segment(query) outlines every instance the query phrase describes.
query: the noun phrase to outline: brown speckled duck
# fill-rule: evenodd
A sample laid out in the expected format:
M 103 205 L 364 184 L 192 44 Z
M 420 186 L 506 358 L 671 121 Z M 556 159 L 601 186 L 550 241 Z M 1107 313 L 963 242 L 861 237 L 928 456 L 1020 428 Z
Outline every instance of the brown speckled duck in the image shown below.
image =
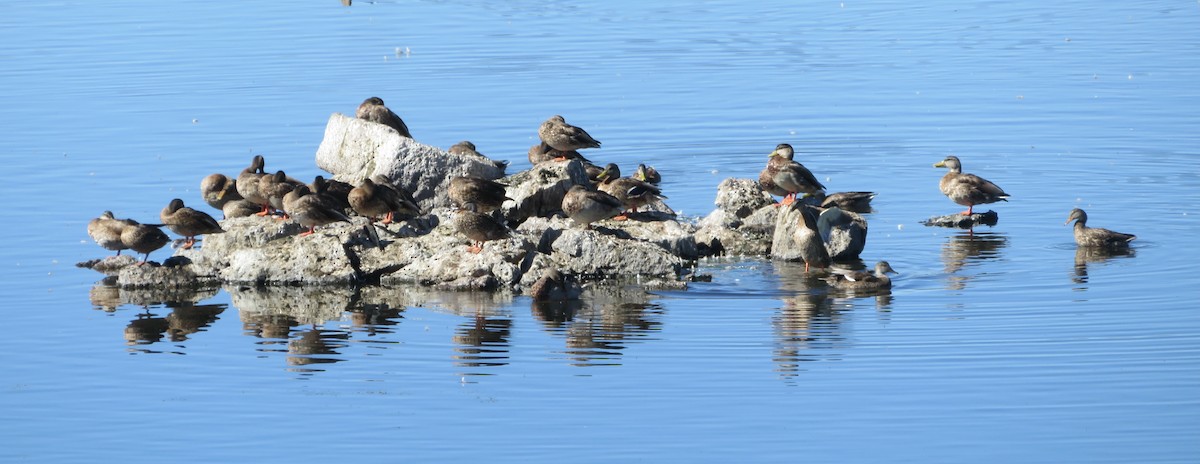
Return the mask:
M 564 213 L 577 224 L 581 225 L 589 230 L 591 223 L 613 217 L 621 213 L 625 207 L 620 200 L 605 192 L 590 189 L 583 185 L 577 184 L 572 186 L 564 196 L 561 207 Z
M 505 201 L 511 199 L 506 196 L 506 185 L 501 183 L 475 176 L 457 176 L 450 179 L 448 190 L 448 195 L 460 208 L 468 204 L 474 204 L 478 212 L 486 213 L 500 208 Z
M 794 239 L 799 246 L 798 248 L 802 259 L 805 263 L 805 272 L 809 272 L 811 268 L 828 268 L 832 261 L 817 226 L 818 214 L 815 208 L 800 204 L 798 207 L 801 209 L 801 222 L 794 232 Z
M 408 138 L 413 138 L 403 120 L 385 105 L 383 100 L 378 97 L 370 97 L 362 102 L 356 111 L 356 117 L 365 120 L 385 125 L 394 129 L 401 135 Z
M 178 235 L 185 236 L 187 240 L 181 248 L 189 250 L 195 243 L 195 236 L 225 232 L 217 221 L 206 213 L 185 206 L 181 199 L 175 198 L 160 213 L 161 222 Z
M 359 214 L 369 218 L 372 222 L 384 215 L 382 224 L 392 224 L 396 212 L 411 215 L 420 214 L 420 209 L 411 199 L 411 195 L 404 196 L 408 192 L 395 188 L 383 178 L 377 180 L 371 179 L 365 179 L 349 193 L 348 200 L 352 208 Z
M 1116 232 L 1102 228 L 1093 228 L 1086 225 L 1088 218 L 1087 214 L 1081 209 L 1075 208 L 1069 214 L 1066 225 L 1074 221 L 1074 239 L 1078 246 L 1089 247 L 1120 248 L 1129 246 L 1130 242 L 1136 239 L 1135 235 Z
M 310 192 L 319 195 L 324 195 L 332 201 L 343 210 L 351 208 L 348 200 L 349 192 L 353 190 L 353 185 L 340 181 L 332 179 L 326 179 L 318 174 L 308 186 Z
M 260 206 L 248 200 L 243 199 L 227 202 L 222 208 L 223 215 L 225 219 L 245 217 L 254 216 L 262 210 Z
M 214 208 L 219 209 L 223 209 L 224 205 L 229 202 L 244 199 L 238 192 L 236 186 L 236 179 L 228 177 L 220 173 L 215 173 L 209 175 L 202 179 L 200 186 L 202 195 L 205 202 Z
M 267 198 L 270 208 L 276 211 L 284 211 L 283 202 L 283 198 L 287 193 L 292 191 L 296 186 L 304 184 L 288 177 L 284 171 L 280 170 L 274 174 L 265 176 L 259 181 L 259 190 L 260 194 Z M 285 211 L 283 214 L 284 219 L 288 218 Z
M 760 173 L 759 182 L 765 192 L 784 198 L 779 205 L 789 205 L 794 202 L 797 194 L 801 193 L 808 195 L 823 191 L 825 188 L 807 168 L 794 160 L 794 148 L 789 144 L 781 142 L 768 156 L 768 162 L 766 166 Z
M 533 165 L 551 161 L 559 161 L 577 159 L 586 164 L 590 164 L 589 160 L 581 155 L 576 150 L 560 151 L 555 149 L 543 142 L 541 142 L 537 145 L 531 146 L 528 152 L 528 160 Z
M 159 229 L 158 225 L 139 224 L 132 221 L 122 232 L 121 239 L 125 247 L 135 252 L 144 254 L 144 258 L 138 265 L 145 264 L 148 260 L 149 253 L 158 250 L 167 244 L 171 239 Z
M 283 202 L 285 211 L 290 217 L 309 229 L 299 235 L 306 236 L 315 233 L 315 227 L 340 222 L 351 222 L 350 218 L 345 215 L 336 201 L 325 195 L 312 193 L 307 185 L 300 185 L 284 196 Z
M 541 124 L 538 131 L 540 139 L 555 150 L 566 152 L 588 148 L 599 148 L 601 144 L 583 129 L 566 123 L 564 118 L 560 115 L 554 115 Z
M 502 171 L 506 169 L 509 163 L 505 160 L 493 160 L 477 151 L 476 145 L 469 141 L 464 140 L 453 145 L 447 150 L 450 154 L 469 157 L 490 163 Z
M 873 290 L 890 289 L 892 285 L 891 280 L 887 273 L 899 273 L 894 270 L 887 261 L 879 261 L 874 268 L 874 273 L 862 271 L 835 270 L 835 273 L 827 278 L 827 282 L 834 287 L 846 290 Z
M 934 167 L 946 167 L 949 171 L 940 179 L 939 186 L 942 193 L 955 203 L 969 208 L 961 214 L 969 216 L 973 214 L 973 206 L 981 204 L 988 204 L 1007 200 L 1010 196 L 994 183 L 973 174 L 962 174 L 961 161 L 955 156 L 947 156 L 944 160 L 934 164 Z
M 877 194 L 873 192 L 839 192 L 827 195 L 823 192 L 816 192 L 813 196 L 821 208 L 826 208 L 837 207 L 843 210 L 858 213 L 867 213 L 871 212 L 870 202 Z
M 100 246 L 108 250 L 115 250 L 119 257 L 122 250 L 129 248 L 121 241 L 121 236 L 124 229 L 132 223 L 132 221 L 126 220 L 116 219 L 111 211 L 104 211 L 100 216 L 89 221 L 87 227 L 87 231 L 90 237 Z
M 532 298 L 536 301 L 557 301 L 578 299 L 582 293 L 582 287 L 578 285 L 573 276 L 566 276 L 556 269 L 547 269 L 540 278 L 531 285 L 527 293 Z
M 636 213 L 638 208 L 646 205 L 652 202 L 667 198 L 661 194 L 661 189 L 649 183 L 629 177 L 620 177 L 619 168 L 614 163 L 609 163 L 598 177 L 599 183 L 599 189 L 619 199 L 631 213 Z M 612 218 L 618 220 L 629 219 L 626 213 Z
M 269 201 L 266 197 L 262 195 L 259 189 L 259 183 L 262 178 L 266 176 L 264 169 L 265 165 L 265 160 L 263 156 L 259 155 L 255 155 L 252 159 L 250 165 L 239 174 L 235 183 L 236 189 L 242 198 L 259 206 L 260 210 L 259 215 L 264 216 L 269 213 L 270 206 Z
M 467 248 L 470 253 L 481 253 L 484 242 L 509 238 L 511 232 L 501 223 L 489 215 L 473 211 L 473 205 L 469 204 L 453 213 L 453 224 L 457 230 L 471 240 L 472 244 Z

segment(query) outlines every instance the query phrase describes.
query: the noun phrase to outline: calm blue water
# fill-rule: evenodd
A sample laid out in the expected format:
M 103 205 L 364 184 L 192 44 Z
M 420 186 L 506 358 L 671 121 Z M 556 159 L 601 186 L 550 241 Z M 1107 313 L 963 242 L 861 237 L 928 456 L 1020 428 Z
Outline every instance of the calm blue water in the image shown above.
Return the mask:
M 982 6 L 901 2 L 604 2 L 358 2 L 349 8 L 327 1 L 222 4 L 217 2 L 23 2 L 0 6 L 0 155 L 7 166 L 0 210 L 8 219 L 0 251 L 7 334 L 0 338 L 0 461 L 261 462 L 394 459 L 412 461 L 625 461 L 1196 462 L 1200 453 L 1200 313 L 1196 312 L 1197 208 L 1200 204 L 1200 36 L 1200 4 L 1193 2 L 1009 2 Z M 170 297 L 92 289 L 101 276 L 72 265 L 106 253 L 86 237 L 84 223 L 104 210 L 149 222 L 173 196 L 199 205 L 198 181 L 209 172 L 237 173 L 255 153 L 300 179 L 319 174 L 312 158 L 331 112 L 348 112 L 374 94 L 402 114 L 418 141 L 445 147 L 464 139 L 521 170 L 540 121 L 560 113 L 605 143 L 588 157 L 625 166 L 645 162 L 662 170 L 671 206 L 693 217 L 708 214 L 721 179 L 756 176 L 775 144 L 787 141 L 831 189 L 878 191 L 865 260 L 887 259 L 901 273 L 890 296 L 855 298 L 832 294 L 787 263 L 726 259 L 701 262 L 700 273 L 713 276 L 683 291 L 590 300 L 571 308 L 536 308 L 524 297 L 440 294 L 409 289 L 267 293 L 225 288 L 190 305 Z M 1014 195 L 996 227 L 965 231 L 925 228 L 919 220 L 960 210 L 937 191 L 937 162 L 949 153 Z M 1139 235 L 1132 255 L 1106 259 L 1077 256 L 1065 218 L 1072 207 L 1086 208 L 1093 224 Z

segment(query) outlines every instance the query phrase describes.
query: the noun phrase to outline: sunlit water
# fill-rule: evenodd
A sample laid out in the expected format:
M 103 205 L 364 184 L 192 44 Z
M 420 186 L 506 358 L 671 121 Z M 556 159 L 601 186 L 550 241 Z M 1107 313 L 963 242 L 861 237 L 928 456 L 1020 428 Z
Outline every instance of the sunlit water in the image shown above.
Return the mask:
M 1193 3 L 1010 2 L 985 6 L 900 2 L 728 3 L 354 2 L 221 3 L 217 2 L 17 3 L 0 7 L 0 155 L 4 159 L 2 257 L 7 334 L 0 338 L 0 461 L 178 462 L 355 461 L 547 461 L 1194 462 L 1200 452 L 1200 345 L 1195 242 L 1200 191 L 1200 86 L 1200 5 Z M 671 206 L 692 217 L 708 214 L 721 179 L 756 176 L 775 144 L 787 141 L 832 190 L 878 191 L 864 262 L 886 259 L 901 273 L 889 295 L 839 295 L 787 263 L 731 258 L 701 262 L 697 273 L 712 277 L 681 291 L 624 294 L 565 306 L 533 305 L 527 298 L 374 288 L 318 291 L 226 288 L 193 298 L 93 286 L 101 277 L 72 264 L 106 254 L 84 234 L 84 223 L 104 210 L 149 222 L 173 196 L 200 205 L 197 184 L 207 172 L 236 173 L 254 153 L 301 179 L 318 174 L 312 158 L 330 113 L 347 112 L 373 94 L 399 111 L 419 141 L 445 147 L 465 138 L 520 171 L 540 121 L 559 113 L 605 142 L 590 158 L 631 166 L 643 161 L 662 170 Z M 920 220 L 961 210 L 937 191 L 937 161 L 950 153 L 1012 194 L 995 227 L 964 231 L 923 227 Z M 1107 257 L 1077 252 L 1064 221 L 1072 206 L 1087 209 L 1093 224 L 1139 235 L 1130 254 Z

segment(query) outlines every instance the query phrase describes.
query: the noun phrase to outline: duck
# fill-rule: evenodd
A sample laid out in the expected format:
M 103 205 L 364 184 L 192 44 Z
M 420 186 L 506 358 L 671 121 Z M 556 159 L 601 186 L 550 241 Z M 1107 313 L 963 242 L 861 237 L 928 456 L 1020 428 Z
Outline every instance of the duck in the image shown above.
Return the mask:
M 873 192 L 859 191 L 851 192 L 838 192 L 826 195 L 824 192 L 818 192 L 812 195 L 819 207 L 824 208 L 838 207 L 843 210 L 858 213 L 867 213 L 871 212 L 870 202 L 877 194 Z
M 973 215 L 973 205 L 988 204 L 1007 200 L 1010 196 L 995 184 L 974 174 L 964 174 L 958 157 L 952 155 L 933 165 L 935 167 L 945 167 L 949 171 L 940 179 L 939 186 L 942 193 L 955 203 L 969 208 L 961 214 L 968 216 Z
M 506 185 L 501 183 L 475 176 L 457 176 L 451 178 L 448 187 L 448 195 L 460 207 L 469 203 L 474 204 L 479 212 L 486 213 L 500 208 L 505 201 L 513 199 L 506 196 Z
M 568 152 L 581 149 L 592 148 L 600 148 L 601 142 L 596 140 L 582 128 L 567 123 L 561 115 L 554 115 L 539 125 L 538 134 L 542 142 L 561 152 Z
M 809 272 L 811 268 L 826 268 L 830 266 L 831 259 L 817 226 L 818 214 L 815 208 L 800 204 L 801 221 L 794 233 L 794 239 L 798 245 L 801 259 L 805 262 L 805 273 Z
M 475 158 L 482 161 L 490 163 L 502 172 L 506 169 L 509 163 L 507 160 L 493 160 L 477 151 L 475 144 L 467 140 L 463 140 L 453 145 L 447 150 L 450 154 Z
M 639 164 L 633 178 L 656 185 L 661 183 L 661 175 L 655 168 L 646 166 L 645 164 Z
M 129 225 L 123 229 L 121 236 L 122 243 L 126 248 L 138 253 L 144 254 L 144 258 L 138 265 L 143 265 L 147 263 L 149 253 L 158 250 L 167 244 L 171 240 L 165 233 L 161 231 L 158 225 L 146 224 L 141 224 L 131 220 Z
M 344 214 L 338 202 L 328 196 L 311 192 L 308 186 L 303 184 L 296 187 L 284 196 L 283 203 L 285 212 L 308 230 L 298 235 L 307 236 L 315 233 L 315 227 L 340 222 L 351 222 L 350 218 Z
M 236 184 L 236 178 L 231 178 L 219 173 L 214 173 L 203 178 L 200 185 L 201 193 L 205 202 L 214 208 L 219 209 L 223 209 L 224 205 L 229 202 L 244 199 L 238 192 Z
M 474 204 L 468 204 L 457 210 L 453 216 L 453 223 L 456 229 L 472 242 L 467 250 L 472 253 L 481 253 L 484 242 L 509 238 L 512 234 L 504 225 L 492 217 L 474 210 Z
M 332 201 L 342 210 L 350 209 L 350 205 L 348 201 L 349 192 L 353 190 L 353 185 L 348 183 L 332 179 L 326 179 L 318 174 L 308 186 L 310 192 L 319 195 L 325 195 Z
M 260 210 L 258 215 L 263 216 L 269 213 L 269 201 L 266 197 L 262 195 L 259 189 L 259 183 L 262 178 L 266 176 L 264 169 L 265 165 L 265 160 L 263 156 L 255 154 L 249 166 L 241 171 L 238 176 L 235 183 L 236 190 L 242 198 L 259 206 Z
M 188 238 L 181 248 L 190 249 L 195 243 L 195 236 L 220 233 L 226 232 L 214 218 L 204 212 L 185 206 L 184 201 L 176 197 L 161 211 L 160 216 L 162 223 L 175 233 Z
M 89 221 L 87 225 L 87 231 L 90 237 L 100 246 L 105 249 L 117 251 L 116 256 L 120 256 L 122 250 L 128 249 L 121 240 L 122 231 L 130 224 L 129 220 L 116 219 L 114 215 L 111 211 L 104 211 L 100 216 Z
M 1129 246 L 1130 242 L 1136 239 L 1135 235 L 1116 232 L 1102 228 L 1093 228 L 1086 225 L 1088 217 L 1085 211 L 1079 208 L 1074 208 L 1070 213 L 1065 225 L 1075 221 L 1073 229 L 1075 242 L 1078 246 L 1087 247 L 1121 248 Z
M 892 288 L 892 282 L 887 273 L 900 274 L 893 269 L 887 261 L 880 261 L 875 264 L 873 273 L 861 271 L 836 270 L 834 274 L 826 279 L 829 284 L 837 288 L 847 290 L 877 290 L 888 289 Z
M 797 193 L 803 193 L 808 196 L 826 189 L 807 168 L 794 160 L 794 149 L 790 144 L 780 143 L 768 156 L 768 162 L 765 168 L 760 172 L 759 183 L 765 192 L 784 198 L 778 205 L 789 205 L 795 201 Z
M 590 164 L 590 161 L 575 150 L 559 151 L 544 142 L 539 142 L 539 144 L 531 146 L 528 152 L 528 159 L 531 165 L 535 165 L 546 162 L 554 161 L 575 160 L 579 160 L 586 164 Z
M 367 217 L 373 222 L 384 215 L 383 224 L 393 223 L 394 213 L 398 211 L 407 214 L 420 214 L 420 208 L 411 200 L 411 195 L 403 196 L 400 192 L 407 192 L 393 187 L 386 179 L 376 176 L 380 183 L 370 178 L 364 180 L 348 194 L 348 200 L 354 211 L 363 216 Z
M 624 204 L 617 198 L 605 192 L 591 189 L 581 184 L 574 184 L 564 196 L 561 206 L 563 212 L 577 224 L 582 226 L 586 229 L 590 229 L 592 223 L 619 215 L 624 210 Z
M 259 193 L 266 198 L 269 207 L 275 211 L 284 211 L 283 204 L 283 197 L 300 183 L 288 177 L 284 171 L 280 170 L 272 175 L 267 175 L 260 179 L 259 184 Z M 284 219 L 288 218 L 286 212 L 282 214 Z
M 649 183 L 629 177 L 621 177 L 619 167 L 613 163 L 609 163 L 598 177 L 599 182 L 599 189 L 615 197 L 622 202 L 631 214 L 637 212 L 637 208 L 644 206 L 652 202 L 668 198 L 661 194 L 661 189 Z M 612 218 L 616 220 L 623 220 L 628 219 L 628 214 L 622 214 Z
M 578 285 L 573 276 L 565 276 L 557 269 L 552 268 L 545 271 L 541 277 L 531 285 L 527 293 L 530 297 L 536 301 L 561 301 L 578 299 L 582 293 L 582 288 Z
M 378 97 L 370 97 L 362 102 L 356 111 L 356 117 L 365 120 L 385 125 L 392 128 L 402 136 L 409 138 L 413 138 L 408 128 L 402 119 L 386 106 L 383 100 Z
M 223 215 L 224 219 L 254 216 L 262 210 L 260 206 L 248 200 L 242 199 L 225 203 L 222 208 Z

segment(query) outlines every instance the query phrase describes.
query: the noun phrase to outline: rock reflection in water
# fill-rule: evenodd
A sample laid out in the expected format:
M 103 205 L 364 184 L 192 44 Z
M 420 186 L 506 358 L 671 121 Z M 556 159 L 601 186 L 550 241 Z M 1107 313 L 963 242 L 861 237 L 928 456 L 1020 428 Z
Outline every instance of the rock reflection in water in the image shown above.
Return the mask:
M 1080 285 L 1074 290 L 1087 291 L 1089 280 L 1088 269 L 1089 265 L 1102 265 L 1112 259 L 1128 258 L 1136 256 L 1136 251 L 1132 248 L 1108 248 L 1086 247 L 1077 247 L 1075 255 L 1072 281 Z
M 565 336 L 565 354 L 573 365 L 581 366 L 620 365 L 621 354 L 629 344 L 651 340 L 651 334 L 661 331 L 663 307 L 649 302 L 651 297 L 644 288 L 613 281 L 594 284 L 588 287 L 580 305 L 573 311 L 573 318 L 564 326 L 551 332 Z M 558 316 L 566 316 L 574 306 L 568 305 Z
M 341 320 L 350 307 L 356 295 L 355 289 L 347 287 L 263 287 L 229 286 L 225 289 L 231 296 L 234 306 L 238 308 L 245 334 L 263 339 L 257 342 L 259 352 L 285 354 L 286 363 L 294 372 L 309 373 L 323 371 L 310 367 L 297 367 L 339 362 L 345 359 L 329 356 L 340 354 L 337 350 L 346 346 L 350 337 L 349 331 L 322 327 L 328 321 Z M 294 328 L 308 325 L 308 330 Z
M 968 231 L 964 233 L 951 235 L 943 246 L 941 252 L 941 258 L 943 262 L 947 280 L 947 289 L 954 290 L 962 290 L 975 276 L 959 272 L 974 263 L 999 257 L 1001 250 L 1007 246 L 1008 242 L 1007 236 L 1001 233 L 993 232 L 980 232 Z

